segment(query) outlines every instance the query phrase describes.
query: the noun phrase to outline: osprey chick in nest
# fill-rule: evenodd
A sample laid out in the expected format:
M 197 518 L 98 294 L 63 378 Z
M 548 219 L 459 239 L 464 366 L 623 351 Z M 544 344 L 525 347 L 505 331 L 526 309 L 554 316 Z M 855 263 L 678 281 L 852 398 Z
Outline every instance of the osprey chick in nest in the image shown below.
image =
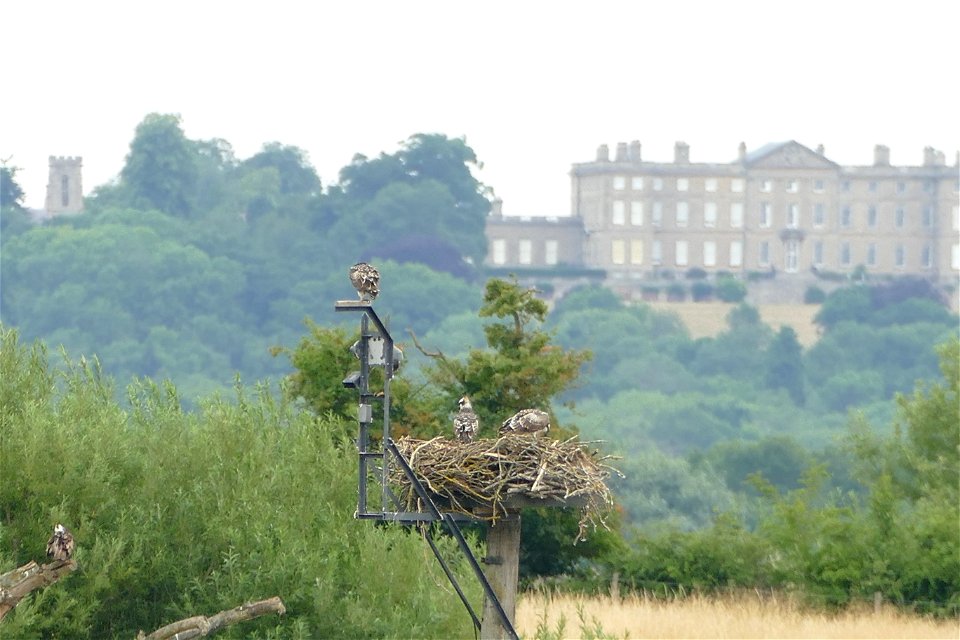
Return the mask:
M 357 291 L 361 301 L 367 302 L 371 302 L 379 295 L 379 287 L 380 275 L 378 270 L 370 264 L 364 262 L 360 262 L 352 266 L 349 271 L 349 277 L 352 285 Z
M 454 418 L 454 431 L 455 435 L 460 442 L 467 443 L 471 442 L 475 437 L 479 427 L 478 417 L 473 410 L 470 400 L 467 396 L 463 396 L 459 401 L 459 411 Z
M 499 435 L 516 434 L 539 434 L 546 433 L 550 427 L 550 421 L 549 414 L 541 410 L 535 409 L 523 409 L 503 422 L 499 430 Z
M 61 561 L 66 561 L 70 559 L 73 553 L 75 544 L 72 533 L 61 524 L 55 526 L 54 531 L 47 544 L 46 551 L 46 555 L 50 558 Z

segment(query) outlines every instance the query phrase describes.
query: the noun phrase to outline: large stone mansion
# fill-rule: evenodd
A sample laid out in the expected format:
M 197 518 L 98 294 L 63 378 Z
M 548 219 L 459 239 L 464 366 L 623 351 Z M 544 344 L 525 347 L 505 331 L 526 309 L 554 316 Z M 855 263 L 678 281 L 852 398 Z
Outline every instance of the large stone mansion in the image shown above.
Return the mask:
M 916 275 L 953 287 L 960 271 L 960 211 L 958 207 L 958 165 L 948 166 L 942 152 L 927 147 L 922 166 L 891 166 L 889 148 L 877 145 L 871 166 L 840 166 L 826 157 L 822 147 L 812 150 L 794 141 L 768 144 L 749 153 L 741 142 L 737 159 L 727 163 L 692 163 L 687 143 L 676 142 L 673 163 L 642 161 L 640 142 L 618 143 L 612 158 L 607 145 L 600 145 L 594 161 L 573 164 L 571 175 L 571 216 L 551 218 L 504 217 L 496 203 L 485 227 L 489 243 L 487 266 L 543 274 L 552 270 L 574 272 L 579 268 L 600 273 L 607 284 L 629 298 L 650 283 L 678 277 L 697 267 L 709 274 L 725 272 L 741 277 L 760 274 L 776 277 L 778 289 L 790 297 L 830 273 L 834 280 L 859 272 L 874 275 Z

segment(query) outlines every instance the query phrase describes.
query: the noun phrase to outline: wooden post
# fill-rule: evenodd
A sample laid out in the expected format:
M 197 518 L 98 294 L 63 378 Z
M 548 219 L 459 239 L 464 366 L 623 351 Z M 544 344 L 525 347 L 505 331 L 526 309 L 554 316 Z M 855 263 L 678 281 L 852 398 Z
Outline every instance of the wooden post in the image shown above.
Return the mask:
M 497 520 L 495 525 L 487 527 L 487 554 L 485 575 L 511 623 L 515 623 L 515 614 L 518 579 L 520 539 L 521 527 L 520 516 L 518 512 Z M 480 640 L 499 640 L 508 638 L 493 604 L 485 596 L 484 601 Z

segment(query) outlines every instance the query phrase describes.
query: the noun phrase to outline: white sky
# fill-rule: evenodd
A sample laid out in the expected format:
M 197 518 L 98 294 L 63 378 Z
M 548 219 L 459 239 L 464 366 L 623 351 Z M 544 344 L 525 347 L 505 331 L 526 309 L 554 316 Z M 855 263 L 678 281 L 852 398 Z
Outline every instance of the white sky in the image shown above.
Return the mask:
M 228 140 L 241 160 L 272 140 L 304 149 L 327 186 L 355 154 L 395 153 L 399 142 L 421 131 L 465 138 L 485 166 L 478 176 L 502 198 L 507 215 L 568 215 L 570 164 L 594 159 L 597 145 L 640 140 L 647 161 L 672 161 L 675 140 L 688 142 L 693 162 L 733 161 L 741 139 L 752 149 L 768 142 L 793 139 L 812 148 L 823 142 L 827 157 L 842 164 L 871 164 L 874 144 L 889 145 L 893 164 L 920 164 L 925 145 L 944 150 L 951 165 L 960 142 L 957 74 L 960 6 L 956 0 L 866 1 L 558 1 L 419 2 L 414 0 L 317 2 L 274 0 L 269 2 L 52 0 L 8 2 L 0 12 L 4 58 L 0 104 L 0 158 L 16 167 L 30 207 L 43 207 L 49 155 L 82 155 L 85 193 L 119 175 L 137 124 L 150 112 L 179 113 L 188 138 Z

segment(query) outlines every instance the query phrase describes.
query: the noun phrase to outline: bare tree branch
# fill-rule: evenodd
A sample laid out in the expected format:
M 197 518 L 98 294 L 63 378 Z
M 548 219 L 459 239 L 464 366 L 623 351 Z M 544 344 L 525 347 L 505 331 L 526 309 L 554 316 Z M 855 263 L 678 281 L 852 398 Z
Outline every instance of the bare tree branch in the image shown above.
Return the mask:
M 286 612 L 285 607 L 280 598 L 276 596 L 268 599 L 242 605 L 233 609 L 222 611 L 210 617 L 196 616 L 184 619 L 167 625 L 147 635 L 141 631 L 137 636 L 137 640 L 167 640 L 173 638 L 177 640 L 186 640 L 209 636 L 224 627 L 271 613 L 282 615 Z
M 27 595 L 34 590 L 46 587 L 56 582 L 65 575 L 77 569 L 77 564 L 74 559 L 64 561 L 58 560 L 42 566 L 33 561 L 0 576 L 0 620 L 4 617 Z

